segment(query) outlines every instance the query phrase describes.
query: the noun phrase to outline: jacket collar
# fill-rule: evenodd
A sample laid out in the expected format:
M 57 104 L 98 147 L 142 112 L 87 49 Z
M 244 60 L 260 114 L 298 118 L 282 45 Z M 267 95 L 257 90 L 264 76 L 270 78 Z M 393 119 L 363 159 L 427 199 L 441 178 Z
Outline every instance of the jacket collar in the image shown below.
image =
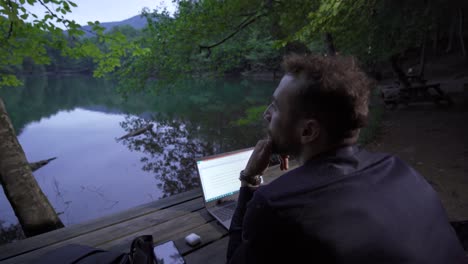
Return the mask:
M 304 163 L 305 167 L 314 166 L 323 167 L 324 164 L 328 168 L 337 169 L 341 171 L 341 173 L 346 174 L 352 173 L 358 169 L 360 164 L 359 157 L 358 159 L 357 155 L 360 151 L 359 147 L 355 145 L 349 145 L 340 147 L 324 152 L 323 152 Z

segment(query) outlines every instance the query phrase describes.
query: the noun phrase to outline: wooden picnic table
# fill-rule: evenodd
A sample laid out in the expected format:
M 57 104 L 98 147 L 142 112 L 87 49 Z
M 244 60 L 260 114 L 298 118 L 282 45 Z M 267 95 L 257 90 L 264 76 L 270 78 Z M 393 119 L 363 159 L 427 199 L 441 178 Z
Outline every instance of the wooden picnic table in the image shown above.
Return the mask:
M 188 264 L 195 263 L 225 263 L 228 240 L 228 232 L 205 209 L 201 190 L 199 188 L 143 205 L 118 213 L 84 223 L 74 225 L 12 243 L 0 246 L 0 262 L 5 264 L 14 263 L 27 263 L 36 259 L 42 255 L 67 244 L 80 244 L 110 250 L 116 250 L 124 252 L 129 252 L 131 240 L 140 235 L 152 235 L 155 245 L 168 241 L 173 240 Z M 278 165 L 270 168 L 264 177 L 264 182 L 268 183 L 282 175 Z M 201 244 L 193 247 L 186 244 L 184 238 L 191 233 L 195 233 L 201 236 Z M 298 166 L 293 163 L 291 167 Z
M 440 106 L 448 106 L 448 107 L 453 105 L 453 101 L 450 96 L 443 91 L 440 87 L 440 83 L 428 83 L 428 81 L 414 76 L 408 76 L 408 80 L 410 81 L 411 85 L 410 87 L 402 87 L 398 82 L 393 85 L 387 85 L 382 87 L 382 91 L 381 95 L 384 102 L 388 107 L 395 108 L 399 104 L 408 105 L 409 103 L 428 102 L 432 102 Z

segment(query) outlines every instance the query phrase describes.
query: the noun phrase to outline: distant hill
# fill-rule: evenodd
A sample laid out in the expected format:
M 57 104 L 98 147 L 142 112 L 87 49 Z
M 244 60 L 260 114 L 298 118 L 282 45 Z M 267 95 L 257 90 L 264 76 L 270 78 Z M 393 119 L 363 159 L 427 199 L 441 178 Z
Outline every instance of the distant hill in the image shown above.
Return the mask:
M 144 28 L 147 24 L 147 22 L 146 18 L 141 16 L 142 15 L 137 15 L 130 18 L 121 21 L 115 22 L 101 22 L 100 25 L 101 26 L 105 28 L 104 32 L 108 32 L 110 30 L 114 27 L 127 25 L 131 26 L 136 29 L 140 29 Z M 93 35 L 87 31 L 91 31 L 91 27 L 87 25 L 86 26 L 82 26 L 82 27 L 85 31 L 85 37 L 89 37 Z

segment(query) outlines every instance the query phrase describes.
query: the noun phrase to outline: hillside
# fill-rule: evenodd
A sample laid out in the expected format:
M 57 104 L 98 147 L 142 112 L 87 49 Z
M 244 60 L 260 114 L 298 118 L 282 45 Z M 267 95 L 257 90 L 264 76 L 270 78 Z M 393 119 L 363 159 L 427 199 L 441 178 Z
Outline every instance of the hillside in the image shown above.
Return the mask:
M 113 22 L 102 22 L 100 25 L 105 28 L 105 32 L 107 32 L 113 28 L 113 27 L 120 26 L 128 25 L 136 29 L 140 29 L 144 28 L 147 24 L 147 22 L 146 18 L 140 15 L 137 15 L 130 18 L 121 21 Z M 85 37 L 89 37 L 93 35 L 88 31 L 91 31 L 91 27 L 87 25 L 81 27 L 86 31 Z

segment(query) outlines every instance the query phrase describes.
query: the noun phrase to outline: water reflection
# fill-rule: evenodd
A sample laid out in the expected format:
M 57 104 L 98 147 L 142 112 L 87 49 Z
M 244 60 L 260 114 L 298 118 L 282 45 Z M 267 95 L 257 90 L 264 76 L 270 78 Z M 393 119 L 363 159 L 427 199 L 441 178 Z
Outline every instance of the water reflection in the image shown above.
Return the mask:
M 115 142 L 115 137 L 126 132 L 118 124 L 126 119 L 124 114 L 109 114 L 77 108 L 71 111 L 62 111 L 50 117 L 27 125 L 18 138 L 24 149 L 28 160 L 33 161 L 56 155 L 57 159 L 35 172 L 34 175 L 40 186 L 49 199 L 65 225 L 78 223 L 122 210 L 157 199 L 162 195 L 152 174 L 141 170 L 139 164 L 143 154 L 136 152 L 131 152 L 125 146 Z M 14 215 L 12 211 L 5 208 L 8 204 L 4 196 L 0 194 L 0 211 L 2 219 L 10 223 L 14 222 Z
M 170 196 L 182 192 L 187 191 L 200 185 L 196 176 L 196 167 L 195 158 L 204 156 L 213 153 L 213 148 L 210 143 L 205 142 L 192 136 L 187 125 L 178 120 L 170 120 L 163 121 L 155 115 L 152 120 L 147 120 L 140 118 L 132 117 L 128 117 L 120 124 L 127 132 L 134 131 L 151 123 L 155 124 L 152 128 L 140 136 L 125 139 L 121 142 L 128 147 L 131 151 L 138 151 L 146 154 L 140 160 L 143 164 L 141 169 L 152 173 L 158 180 L 158 187 L 163 191 L 163 197 Z
M 41 119 L 53 116 L 61 111 L 72 111 L 78 107 L 87 108 L 90 110 L 97 110 L 101 112 L 119 112 L 123 101 L 115 91 L 113 83 L 84 76 L 71 76 L 62 78 L 42 76 L 35 76 L 24 79 L 24 86 L 11 88 L 6 88 L 0 89 L 0 95 L 4 101 L 17 134 L 20 135 L 25 126 L 33 122 L 39 122 Z
M 26 237 L 25 236 L 19 223 L 14 224 L 10 224 L 4 225 L 6 221 L 0 220 L 0 245 L 18 240 L 24 239 Z
M 62 78 L 35 77 L 26 79 L 23 87 L 0 90 L 0 95 L 4 101 L 29 162 L 54 157 L 59 158 L 34 173 L 39 184 L 66 225 L 78 223 L 191 189 L 199 185 L 196 175 L 195 158 L 248 147 L 264 135 L 262 122 L 255 122 L 238 124 L 238 120 L 246 117 L 246 108 L 266 105 L 275 86 L 273 82 L 237 80 L 193 80 L 181 81 L 174 87 L 161 90 L 157 93 L 149 93 L 130 96 L 125 100 L 115 92 L 113 83 L 75 75 Z M 0 214 L 6 226 L 17 222 L 4 194 L 0 190 Z M 138 136 L 119 141 L 114 139 L 152 123 L 154 128 Z
M 152 172 L 158 181 L 164 197 L 189 190 L 199 186 L 196 168 L 196 158 L 221 153 L 252 146 L 259 138 L 264 136 L 264 130 L 260 115 L 257 122 L 246 123 L 239 125 L 237 121 L 245 116 L 246 109 L 253 106 L 263 105 L 267 102 L 272 90 L 271 82 L 267 87 L 259 87 L 259 83 L 246 81 L 240 82 L 214 81 L 199 80 L 179 87 L 174 90 L 166 91 L 158 94 L 156 101 L 158 108 L 163 111 L 144 118 L 140 117 L 128 117 L 120 124 L 127 133 L 138 130 L 153 124 L 153 128 L 138 136 L 125 139 L 121 142 L 132 151 L 138 151 L 145 154 L 141 159 L 143 171 Z

